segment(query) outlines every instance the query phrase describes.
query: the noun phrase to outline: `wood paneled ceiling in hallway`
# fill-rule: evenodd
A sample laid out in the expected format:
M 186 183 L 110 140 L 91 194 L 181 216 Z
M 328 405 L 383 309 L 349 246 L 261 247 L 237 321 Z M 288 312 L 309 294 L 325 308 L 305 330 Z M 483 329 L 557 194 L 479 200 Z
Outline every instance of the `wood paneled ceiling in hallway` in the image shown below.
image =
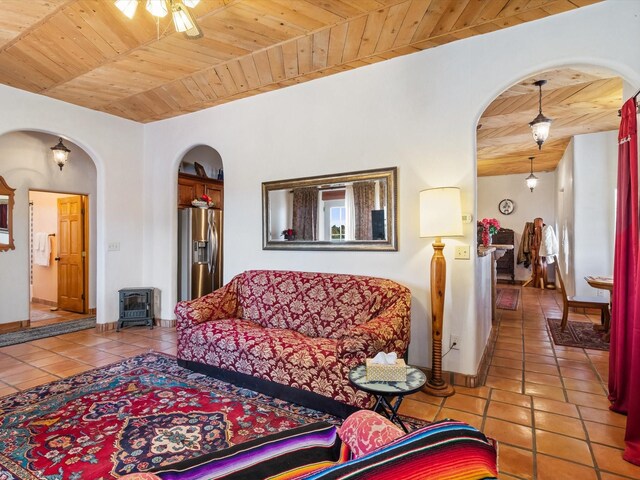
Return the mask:
M 522 81 L 504 92 L 489 105 L 479 121 L 477 134 L 478 176 L 506 175 L 531 172 L 529 157 L 534 157 L 534 171 L 555 171 L 573 135 L 618 130 L 620 121 L 617 115 L 622 103 L 622 80 L 608 71 L 583 67 L 548 71 Z M 548 80 L 547 84 L 542 87 L 542 109 L 545 116 L 553 119 L 549 137 L 540 150 L 534 141 L 529 124 L 538 114 L 538 88 L 533 83 L 538 80 Z
M 426 49 L 457 40 L 513 26 L 595 3 L 601 0 L 203 0 L 191 10 L 204 34 L 203 39 L 191 40 L 174 31 L 169 15 L 161 20 L 158 34 L 154 18 L 145 11 L 142 0 L 133 21 L 126 18 L 114 5 L 113 0 L 0 0 L 0 83 L 141 122 L 148 122 L 171 117 Z

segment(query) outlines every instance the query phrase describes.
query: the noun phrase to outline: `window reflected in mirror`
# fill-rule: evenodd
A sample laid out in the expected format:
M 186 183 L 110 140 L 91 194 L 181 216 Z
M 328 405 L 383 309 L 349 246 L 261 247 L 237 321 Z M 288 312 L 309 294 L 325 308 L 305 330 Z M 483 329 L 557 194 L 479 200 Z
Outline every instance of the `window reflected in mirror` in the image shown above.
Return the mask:
M 396 230 L 396 168 L 383 169 L 263 183 L 263 249 L 334 249 L 357 250 L 397 250 Z

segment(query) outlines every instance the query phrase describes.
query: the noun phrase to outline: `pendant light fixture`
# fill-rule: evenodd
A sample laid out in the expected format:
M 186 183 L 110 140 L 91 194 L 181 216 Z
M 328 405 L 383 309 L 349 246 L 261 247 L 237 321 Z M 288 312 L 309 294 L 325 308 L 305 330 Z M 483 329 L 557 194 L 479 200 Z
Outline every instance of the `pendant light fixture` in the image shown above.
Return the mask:
M 201 38 L 203 34 L 187 7 L 192 8 L 196 6 L 200 0 L 146 0 L 146 10 L 159 21 L 159 18 L 164 18 L 170 11 L 176 32 L 183 32 L 187 38 L 192 39 Z M 119 10 L 129 18 L 132 19 L 135 14 L 138 4 L 140 0 L 115 0 L 114 4 Z
M 526 180 L 527 187 L 531 189 L 530 190 L 532 193 L 534 189 L 537 185 L 538 178 L 533 174 L 533 161 L 534 157 L 529 157 L 531 167 L 530 174 L 525 180 Z
M 541 87 L 548 82 L 545 80 L 539 80 L 533 83 L 539 88 L 539 113 L 535 119 L 528 124 L 531 127 L 534 140 L 538 145 L 539 150 L 541 149 L 542 145 L 548 137 L 552 119 L 543 116 L 541 104 L 542 98 Z
M 61 171 L 63 167 L 66 164 L 70 150 L 63 143 L 62 138 L 59 138 L 59 142 L 54 146 L 50 148 L 53 153 L 53 160 L 59 167 Z

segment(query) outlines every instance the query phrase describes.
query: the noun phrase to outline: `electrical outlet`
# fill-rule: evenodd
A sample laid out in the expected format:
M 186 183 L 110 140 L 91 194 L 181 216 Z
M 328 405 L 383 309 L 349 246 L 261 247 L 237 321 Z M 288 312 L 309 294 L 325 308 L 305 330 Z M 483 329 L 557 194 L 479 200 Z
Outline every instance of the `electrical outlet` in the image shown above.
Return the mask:
M 455 247 L 455 259 L 470 259 L 470 249 L 469 245 L 460 245 Z
M 450 335 L 450 348 L 452 349 L 459 350 L 460 348 L 460 339 L 458 335 Z
M 108 245 L 108 251 L 119 251 L 120 249 L 120 243 L 118 242 L 109 242 Z

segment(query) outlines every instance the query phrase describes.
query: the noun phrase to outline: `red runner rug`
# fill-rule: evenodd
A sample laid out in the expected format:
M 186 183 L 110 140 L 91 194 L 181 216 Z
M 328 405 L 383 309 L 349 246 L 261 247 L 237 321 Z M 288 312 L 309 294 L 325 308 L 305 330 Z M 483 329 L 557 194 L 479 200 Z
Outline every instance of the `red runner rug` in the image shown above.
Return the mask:
M 517 310 L 519 298 L 520 291 L 518 289 L 508 288 L 497 288 L 496 303 L 496 307 L 500 309 L 513 310 Z
M 176 462 L 305 424 L 324 420 L 336 424 L 341 422 L 334 417 L 231 385 L 179 367 L 174 358 L 163 354 L 149 353 L 0 399 L 0 479 L 111 479 L 122 475 Z

